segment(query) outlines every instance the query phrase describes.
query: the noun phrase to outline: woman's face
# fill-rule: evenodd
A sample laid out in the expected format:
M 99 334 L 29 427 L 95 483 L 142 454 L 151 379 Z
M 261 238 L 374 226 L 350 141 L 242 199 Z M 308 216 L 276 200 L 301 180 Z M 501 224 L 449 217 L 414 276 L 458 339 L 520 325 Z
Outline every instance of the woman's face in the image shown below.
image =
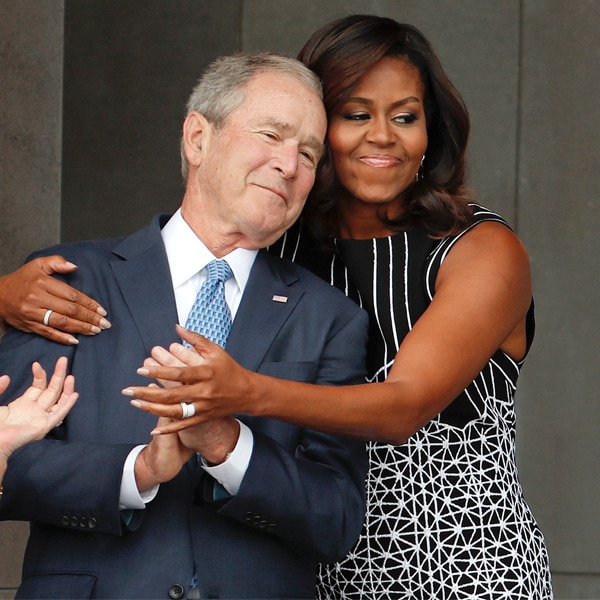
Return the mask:
M 349 194 L 341 208 L 352 209 L 361 207 L 371 212 L 386 205 L 388 217 L 397 216 L 402 210 L 402 194 L 408 185 L 414 182 L 427 146 L 427 135 L 424 105 L 424 87 L 418 69 L 402 58 L 386 57 L 377 62 L 359 81 L 350 98 L 337 112 L 330 116 L 328 139 L 338 179 Z

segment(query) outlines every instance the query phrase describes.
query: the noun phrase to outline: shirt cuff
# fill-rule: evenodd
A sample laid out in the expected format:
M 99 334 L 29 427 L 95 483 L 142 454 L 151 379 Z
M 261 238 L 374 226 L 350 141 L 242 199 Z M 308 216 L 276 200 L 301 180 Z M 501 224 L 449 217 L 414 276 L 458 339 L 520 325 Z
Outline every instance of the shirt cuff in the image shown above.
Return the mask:
M 157 493 L 159 488 L 158 484 L 142 493 L 139 492 L 135 478 L 135 463 L 137 458 L 140 453 L 147 445 L 139 445 L 132 449 L 127 458 L 124 464 L 120 490 L 119 507 L 121 510 L 130 509 L 144 509 L 147 503 L 153 500 Z
M 213 466 L 209 466 L 202 457 L 201 462 L 202 468 L 224 487 L 229 494 L 235 495 L 238 491 L 244 476 L 248 467 L 253 448 L 253 435 L 250 429 L 244 423 L 240 422 L 240 433 L 235 447 L 224 462 L 218 465 Z

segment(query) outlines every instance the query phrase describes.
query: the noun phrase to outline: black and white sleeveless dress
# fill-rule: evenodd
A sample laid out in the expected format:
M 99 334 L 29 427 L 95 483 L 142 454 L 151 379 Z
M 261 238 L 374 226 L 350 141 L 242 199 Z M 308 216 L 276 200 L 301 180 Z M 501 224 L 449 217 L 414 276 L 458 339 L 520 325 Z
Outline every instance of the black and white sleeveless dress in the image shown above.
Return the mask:
M 401 446 L 369 442 L 370 469 L 367 481 L 367 514 L 363 532 L 354 550 L 341 563 L 320 566 L 317 597 L 323 600 L 361 599 L 366 600 L 439 600 L 486 599 L 535 600 L 552 598 L 549 564 L 544 539 L 523 497 L 515 460 L 515 421 L 514 396 L 521 363 L 498 350 L 476 379 L 440 414 Z M 292 230 L 270 250 L 305 265 L 356 300 L 370 315 L 369 381 L 385 381 L 399 345 L 432 300 L 437 273 L 446 256 L 461 235 L 432 240 L 422 228 L 373 240 L 338 240 L 336 255 L 326 257 L 315 252 L 314 242 L 299 227 Z M 503 221 L 498 215 L 476 205 L 474 226 L 485 221 Z M 533 304 L 528 315 L 528 348 L 533 338 Z

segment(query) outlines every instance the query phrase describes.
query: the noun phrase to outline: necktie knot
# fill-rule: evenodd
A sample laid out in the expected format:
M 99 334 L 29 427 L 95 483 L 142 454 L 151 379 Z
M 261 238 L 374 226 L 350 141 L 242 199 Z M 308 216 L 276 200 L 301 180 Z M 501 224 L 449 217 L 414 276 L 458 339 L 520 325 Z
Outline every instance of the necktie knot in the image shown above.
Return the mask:
M 213 281 L 218 281 L 225 282 L 232 276 L 232 272 L 230 267 L 226 260 L 219 259 L 215 259 L 207 264 L 206 268 L 207 270 L 207 279 Z
M 231 268 L 225 260 L 219 259 L 206 264 L 207 277 L 199 291 L 186 323 L 186 328 L 199 333 L 215 343 L 225 347 L 232 322 L 230 310 L 225 299 L 224 284 L 232 275 Z

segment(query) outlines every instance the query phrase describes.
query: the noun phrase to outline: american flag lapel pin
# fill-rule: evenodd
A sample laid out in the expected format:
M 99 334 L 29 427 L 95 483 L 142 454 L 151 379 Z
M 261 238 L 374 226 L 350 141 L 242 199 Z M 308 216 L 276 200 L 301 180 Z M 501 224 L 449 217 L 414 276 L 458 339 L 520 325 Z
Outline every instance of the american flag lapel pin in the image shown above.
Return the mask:
M 273 295 L 272 300 L 272 301 L 281 303 L 285 303 L 288 301 L 288 297 L 287 296 L 277 295 Z

